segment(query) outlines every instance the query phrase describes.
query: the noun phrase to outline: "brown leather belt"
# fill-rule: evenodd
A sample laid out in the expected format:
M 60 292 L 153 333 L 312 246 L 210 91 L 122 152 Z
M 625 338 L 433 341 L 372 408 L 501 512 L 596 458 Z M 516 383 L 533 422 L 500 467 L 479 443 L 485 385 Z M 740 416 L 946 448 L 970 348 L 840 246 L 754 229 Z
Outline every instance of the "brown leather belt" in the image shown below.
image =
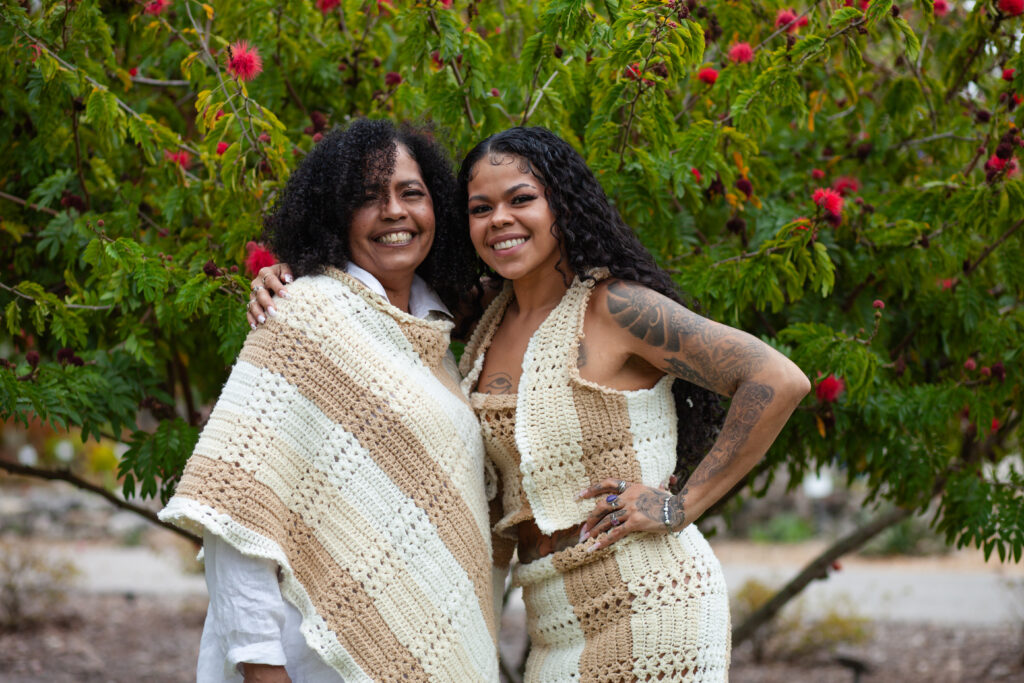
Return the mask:
M 557 531 L 550 535 L 543 534 L 533 521 L 525 521 L 518 524 L 517 528 L 518 536 L 518 561 L 523 564 L 535 561 L 553 553 L 579 544 L 579 533 L 582 525 L 578 525 L 571 528 Z

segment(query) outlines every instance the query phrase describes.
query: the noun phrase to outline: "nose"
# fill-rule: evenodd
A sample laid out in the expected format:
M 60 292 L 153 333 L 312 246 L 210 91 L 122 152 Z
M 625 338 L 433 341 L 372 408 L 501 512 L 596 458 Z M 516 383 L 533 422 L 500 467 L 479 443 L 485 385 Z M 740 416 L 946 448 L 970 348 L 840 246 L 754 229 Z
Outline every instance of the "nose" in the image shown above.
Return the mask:
M 386 220 L 398 220 L 406 217 L 405 207 L 396 193 L 389 192 L 387 196 L 383 201 L 383 205 L 381 211 L 382 217 Z
M 495 206 L 491 214 L 491 222 L 495 227 L 508 225 L 512 223 L 512 215 L 508 208 L 503 202 Z

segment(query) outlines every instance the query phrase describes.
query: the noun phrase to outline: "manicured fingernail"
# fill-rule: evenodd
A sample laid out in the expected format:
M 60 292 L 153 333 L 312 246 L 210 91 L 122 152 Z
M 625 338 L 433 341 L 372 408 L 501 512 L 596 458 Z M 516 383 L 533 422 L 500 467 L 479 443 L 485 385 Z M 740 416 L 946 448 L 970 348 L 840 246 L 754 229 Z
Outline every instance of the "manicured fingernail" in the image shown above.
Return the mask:
M 585 528 L 581 528 L 579 538 L 579 542 L 583 543 L 582 542 L 589 538 L 589 534 Z
M 276 309 L 272 306 L 267 307 L 267 313 L 272 317 L 276 317 L 277 315 Z
M 292 283 L 293 279 L 292 275 L 288 274 L 287 273 L 284 277 L 284 281 L 287 283 Z
M 287 291 L 283 289 L 279 291 L 278 295 L 283 298 L 286 299 L 290 299 L 290 295 Z
M 587 493 L 588 489 L 583 489 L 576 494 L 576 498 L 577 500 L 583 497 L 583 495 Z
M 258 322 L 261 323 L 261 324 L 265 322 L 266 320 L 265 316 L 261 314 L 257 318 Z
M 252 330 L 255 330 L 256 328 L 256 324 L 254 323 L 250 323 L 250 326 Z
M 591 553 L 599 549 L 600 547 L 600 543 L 594 543 L 593 545 L 586 549 L 586 552 Z

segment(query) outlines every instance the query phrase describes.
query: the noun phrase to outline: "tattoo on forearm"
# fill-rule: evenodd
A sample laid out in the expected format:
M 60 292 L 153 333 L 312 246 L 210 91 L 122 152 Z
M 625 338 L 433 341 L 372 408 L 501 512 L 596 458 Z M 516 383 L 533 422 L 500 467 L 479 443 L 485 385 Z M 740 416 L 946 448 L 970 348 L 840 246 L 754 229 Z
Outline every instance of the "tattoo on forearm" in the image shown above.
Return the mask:
M 751 433 L 774 398 L 775 392 L 771 386 L 754 382 L 748 382 L 741 385 L 734 396 L 721 432 L 711 451 L 696 469 L 690 479 L 688 485 L 705 483 L 727 467 L 738 452 L 748 440 Z
M 514 386 L 511 376 L 507 373 L 500 372 L 490 375 L 489 380 L 483 385 L 487 392 L 493 394 L 507 394 L 512 393 Z
M 674 354 L 685 352 L 686 362 L 674 356 L 665 358 L 664 372 L 721 393 L 732 394 L 742 380 L 751 376 L 763 368 L 768 359 L 767 349 L 763 343 L 753 337 L 713 323 L 646 288 L 636 284 L 618 281 L 609 285 L 607 301 L 608 308 L 615 321 L 634 336 L 648 344 Z

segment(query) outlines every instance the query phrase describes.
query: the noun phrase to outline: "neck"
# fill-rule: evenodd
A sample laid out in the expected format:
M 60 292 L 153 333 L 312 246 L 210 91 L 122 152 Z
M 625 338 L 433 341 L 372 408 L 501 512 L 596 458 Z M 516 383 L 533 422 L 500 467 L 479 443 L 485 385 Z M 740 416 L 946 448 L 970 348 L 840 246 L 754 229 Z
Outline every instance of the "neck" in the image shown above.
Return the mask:
M 565 264 L 561 264 L 559 268 L 541 268 L 521 278 L 512 281 L 512 285 L 515 296 L 515 305 L 520 312 L 527 314 L 539 311 L 548 311 L 558 304 L 564 295 L 568 288 L 567 282 L 571 283 L 574 276 Z
M 410 273 L 409 275 L 398 276 L 378 277 L 378 280 L 385 290 L 389 303 L 407 313 L 409 312 L 411 289 L 414 274 Z

